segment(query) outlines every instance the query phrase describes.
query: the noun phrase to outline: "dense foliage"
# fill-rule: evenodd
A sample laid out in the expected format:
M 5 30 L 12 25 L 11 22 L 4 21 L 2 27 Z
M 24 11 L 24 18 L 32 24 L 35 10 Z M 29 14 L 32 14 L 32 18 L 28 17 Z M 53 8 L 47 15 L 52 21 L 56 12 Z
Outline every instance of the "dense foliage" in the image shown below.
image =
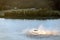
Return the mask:
M 5 13 L 5 17 L 10 18 L 59 18 L 60 16 L 60 12 L 58 11 L 51 10 L 41 9 L 38 9 L 34 10 L 30 10 L 26 11 L 22 10 L 23 11 L 17 11 L 7 12 Z
M 0 0 L 0 10 L 1 10 L 14 9 L 16 6 L 17 9 L 26 8 L 43 8 L 41 7 L 45 8 L 49 8 L 56 9 L 60 9 L 60 0 Z

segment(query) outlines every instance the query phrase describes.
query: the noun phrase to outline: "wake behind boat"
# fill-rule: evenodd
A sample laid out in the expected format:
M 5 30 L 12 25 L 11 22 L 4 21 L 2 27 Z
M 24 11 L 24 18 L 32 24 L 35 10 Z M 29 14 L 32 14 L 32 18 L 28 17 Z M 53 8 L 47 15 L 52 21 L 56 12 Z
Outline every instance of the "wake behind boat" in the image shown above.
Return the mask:
M 39 35 L 37 36 L 42 35 L 46 36 L 44 35 L 46 35 L 50 36 L 48 35 L 56 35 L 58 33 L 56 32 L 51 31 L 41 30 L 37 29 L 34 29 L 27 31 L 27 34 L 32 35 Z
M 43 37 L 54 36 L 60 35 L 60 32 L 59 32 L 55 30 L 53 30 L 55 31 L 51 30 L 47 29 L 49 30 L 45 29 L 41 24 L 39 28 L 34 28 L 26 31 L 26 34 L 30 36 L 38 36 Z

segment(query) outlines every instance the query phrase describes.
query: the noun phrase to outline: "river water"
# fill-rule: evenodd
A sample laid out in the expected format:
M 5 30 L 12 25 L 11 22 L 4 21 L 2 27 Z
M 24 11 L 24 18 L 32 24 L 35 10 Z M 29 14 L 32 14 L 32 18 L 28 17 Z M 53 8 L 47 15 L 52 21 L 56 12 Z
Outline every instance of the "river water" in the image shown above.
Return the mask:
M 0 18 L 0 40 L 60 40 L 60 36 L 48 37 L 41 37 L 43 38 L 37 37 L 39 38 L 35 37 L 27 37 L 25 33 L 24 34 L 24 30 L 35 28 L 37 28 L 41 25 L 44 27 L 42 28 L 46 28 L 45 29 L 53 31 L 53 30 L 58 31 L 60 32 L 60 19 L 53 19 L 47 20 L 49 19 L 45 20 L 34 20 L 20 19 L 8 19 Z

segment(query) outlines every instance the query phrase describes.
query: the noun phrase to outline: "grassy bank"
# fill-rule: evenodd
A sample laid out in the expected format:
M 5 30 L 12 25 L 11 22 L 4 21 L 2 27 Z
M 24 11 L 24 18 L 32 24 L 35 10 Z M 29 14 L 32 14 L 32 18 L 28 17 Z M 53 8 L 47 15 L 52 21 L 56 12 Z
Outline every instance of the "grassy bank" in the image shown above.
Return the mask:
M 39 9 L 35 9 L 37 10 L 27 10 L 17 11 L 5 12 L 4 15 L 5 18 L 15 18 L 28 19 L 35 19 L 48 18 L 60 18 L 60 12 L 59 11 L 51 10 Z

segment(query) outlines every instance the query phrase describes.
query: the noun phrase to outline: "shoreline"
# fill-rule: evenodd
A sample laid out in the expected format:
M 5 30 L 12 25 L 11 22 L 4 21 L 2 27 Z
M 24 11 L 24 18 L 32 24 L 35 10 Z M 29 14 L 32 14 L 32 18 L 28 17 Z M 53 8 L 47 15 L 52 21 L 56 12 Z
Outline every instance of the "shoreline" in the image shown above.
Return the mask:
M 0 11 L 0 18 L 5 18 L 9 19 L 7 18 L 16 19 L 56 19 L 60 18 L 60 11 L 53 10 L 43 9 L 33 9 L 35 10 L 28 9 L 30 10 L 26 9 L 19 9 L 15 10 L 10 10 Z

